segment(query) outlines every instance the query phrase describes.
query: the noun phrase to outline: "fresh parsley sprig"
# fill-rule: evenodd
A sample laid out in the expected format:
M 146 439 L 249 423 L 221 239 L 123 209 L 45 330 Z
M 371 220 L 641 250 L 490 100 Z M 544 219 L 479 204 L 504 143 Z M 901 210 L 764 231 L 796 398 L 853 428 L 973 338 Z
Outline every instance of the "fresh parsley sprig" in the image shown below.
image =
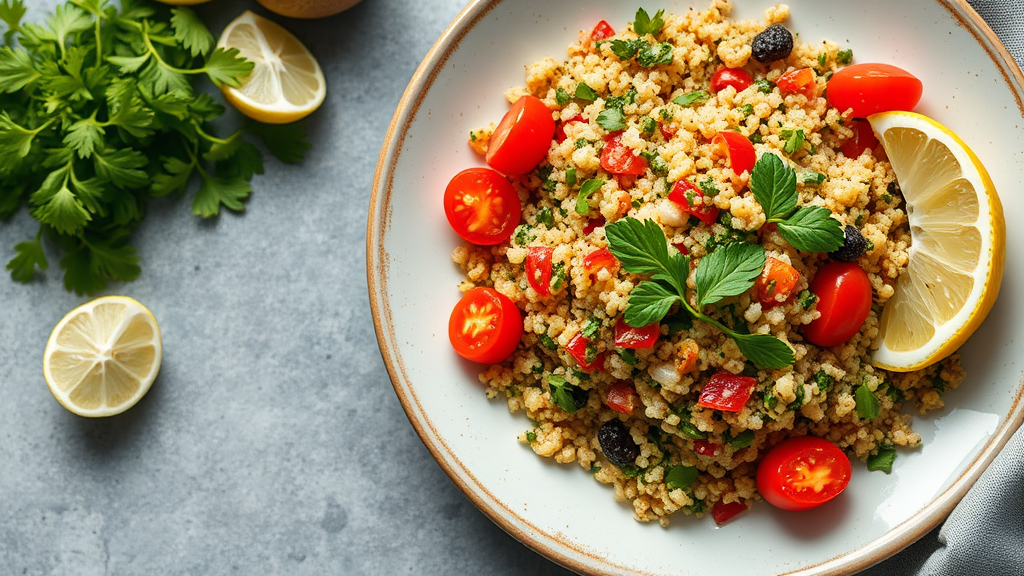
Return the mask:
M 706 306 L 716 304 L 725 298 L 741 294 L 749 290 L 762 271 L 766 260 L 765 250 L 759 244 L 735 243 L 721 247 L 699 260 L 695 273 L 695 305 L 688 298 L 687 280 L 690 269 L 690 258 L 676 251 L 670 251 L 664 233 L 658 224 L 649 220 L 644 222 L 628 217 L 605 226 L 605 230 L 610 250 L 627 272 L 649 276 L 651 280 L 642 282 L 631 292 L 624 315 L 625 322 L 632 326 L 643 326 L 662 320 L 674 305 L 680 304 L 695 318 L 711 325 L 731 337 L 749 360 L 761 367 L 769 369 L 781 369 L 794 363 L 793 352 L 786 343 L 769 334 L 745 334 L 728 327 L 703 312 Z
M 766 223 L 776 223 L 780 234 L 797 250 L 811 253 L 832 252 L 844 244 L 844 233 L 838 220 L 831 218 L 831 211 L 826 208 L 818 206 L 805 206 L 797 207 L 798 196 L 796 188 L 797 184 L 795 171 L 774 154 L 765 153 L 758 159 L 751 173 L 750 186 L 754 197 L 761 205 L 766 217 Z

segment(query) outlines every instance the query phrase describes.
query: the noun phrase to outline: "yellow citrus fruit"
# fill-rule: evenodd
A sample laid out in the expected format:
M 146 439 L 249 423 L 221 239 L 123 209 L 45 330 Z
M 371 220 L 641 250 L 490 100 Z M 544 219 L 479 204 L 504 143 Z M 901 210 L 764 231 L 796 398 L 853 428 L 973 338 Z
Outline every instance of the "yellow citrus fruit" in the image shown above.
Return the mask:
M 247 10 L 227 26 L 217 43 L 219 47 L 238 49 L 243 57 L 254 63 L 254 69 L 239 88 L 221 87 L 226 99 L 243 114 L 261 122 L 279 124 L 294 122 L 315 111 L 322 103 L 326 94 L 326 82 L 319 64 L 305 46 L 289 32 L 275 23 Z
M 257 0 L 266 8 L 280 15 L 293 18 L 321 18 L 336 14 L 348 9 L 356 4 L 361 0 Z
M 189 6 L 193 5 L 202 4 L 212 0 L 156 0 L 165 4 L 179 6 Z
M 56 399 L 71 412 L 86 417 L 100 417 L 118 414 L 133 406 L 147 393 L 158 373 L 162 358 L 162 342 L 159 326 L 150 311 L 134 299 L 120 296 L 108 296 L 96 299 L 71 311 L 56 326 L 51 334 L 44 353 L 43 366 L 45 380 Z
M 905 199 L 912 238 L 907 269 L 899 278 L 894 294 L 884 307 L 873 365 L 896 371 L 910 371 L 925 367 L 946 357 L 958 349 L 979 326 L 991 309 L 999 293 L 1005 258 L 1005 222 L 999 198 L 989 175 L 979 159 L 955 133 L 930 118 L 912 112 L 887 112 L 869 116 L 869 121 L 890 160 Z

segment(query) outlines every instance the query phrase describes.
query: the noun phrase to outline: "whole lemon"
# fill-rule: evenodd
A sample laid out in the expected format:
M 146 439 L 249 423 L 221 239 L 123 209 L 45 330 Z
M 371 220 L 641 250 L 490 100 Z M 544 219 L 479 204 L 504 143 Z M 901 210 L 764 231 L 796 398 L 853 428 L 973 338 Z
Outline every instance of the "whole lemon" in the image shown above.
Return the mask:
M 361 0 L 257 0 L 266 8 L 280 15 L 293 18 L 303 18 L 307 19 L 327 17 L 342 12 L 356 5 Z

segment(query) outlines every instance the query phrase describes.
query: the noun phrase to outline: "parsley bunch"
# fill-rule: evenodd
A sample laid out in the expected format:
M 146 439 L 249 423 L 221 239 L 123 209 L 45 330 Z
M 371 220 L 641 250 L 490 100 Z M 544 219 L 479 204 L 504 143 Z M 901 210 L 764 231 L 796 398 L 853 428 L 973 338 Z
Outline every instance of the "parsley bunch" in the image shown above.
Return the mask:
M 303 129 L 297 126 L 272 127 L 252 123 L 224 138 L 216 136 L 210 125 L 225 109 L 207 94 L 194 91 L 193 81 L 205 75 L 217 85 L 238 87 L 254 66 L 233 49 L 214 48 L 214 37 L 195 13 L 187 8 L 155 9 L 136 0 L 121 0 L 119 9 L 108 0 L 72 0 L 58 7 L 44 25 L 20 22 L 26 11 L 22 0 L 0 0 L 0 19 L 7 25 L 0 54 L 0 179 L 0 218 L 12 217 L 26 200 L 40 227 L 35 238 L 15 245 L 16 255 L 7 266 L 13 279 L 27 283 L 48 266 L 42 242 L 45 236 L 60 250 L 65 287 L 80 294 L 100 292 L 109 281 L 132 281 L 139 275 L 138 257 L 128 238 L 144 216 L 146 198 L 184 192 L 193 178 L 201 182 L 191 204 L 194 213 L 202 217 L 216 216 L 222 207 L 239 212 L 251 191 L 251 176 L 263 173 L 262 155 L 254 145 L 243 140 L 244 131 L 264 137 L 270 151 L 288 163 L 300 160 L 306 147 Z
M 831 210 L 818 206 L 797 206 L 798 195 L 795 171 L 784 163 L 778 156 L 766 152 L 757 161 L 751 173 L 750 184 L 753 195 L 762 207 L 766 217 L 766 223 L 776 223 L 779 232 L 796 250 L 812 253 L 832 252 L 844 244 L 844 232 L 839 221 L 831 217 Z

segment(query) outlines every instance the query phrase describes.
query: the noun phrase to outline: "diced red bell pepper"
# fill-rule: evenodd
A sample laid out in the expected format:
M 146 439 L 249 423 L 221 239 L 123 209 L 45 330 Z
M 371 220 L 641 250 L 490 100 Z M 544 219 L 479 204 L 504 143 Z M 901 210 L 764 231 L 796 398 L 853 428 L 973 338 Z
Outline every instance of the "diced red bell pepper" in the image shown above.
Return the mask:
M 719 153 L 727 156 L 729 167 L 737 174 L 752 170 L 756 162 L 756 152 L 750 140 L 738 132 L 730 131 L 726 131 L 717 133 L 712 142 L 719 148 Z
M 605 39 L 615 35 L 615 32 L 612 26 L 605 20 L 600 20 L 593 29 L 590 36 L 592 41 L 596 41 Z
M 765 307 L 774 307 L 787 301 L 790 297 L 800 278 L 799 272 L 787 263 L 773 257 L 768 257 L 761 275 L 755 281 L 754 285 L 758 301 Z
M 757 382 L 755 378 L 737 375 L 721 370 L 714 374 L 704 387 L 699 397 L 698 404 L 707 408 L 720 410 L 726 412 L 740 412 L 748 401 Z
M 602 248 L 592 252 L 585 256 L 583 261 L 584 267 L 588 275 L 595 279 L 600 269 L 607 269 L 612 276 L 618 271 L 620 264 L 613 254 L 606 248 Z
M 696 217 L 709 225 L 715 224 L 719 215 L 719 209 L 712 205 L 708 205 L 703 202 L 705 196 L 702 190 L 688 181 L 684 180 L 679 180 L 674 185 L 672 190 L 668 196 L 669 200 L 675 202 L 683 211 Z
M 632 149 L 621 142 L 621 133 L 616 133 L 606 137 L 605 144 L 600 157 L 600 165 L 609 173 L 618 175 L 623 174 L 639 176 L 645 174 L 647 167 L 647 161 L 642 157 L 634 153 Z
M 696 452 L 701 455 L 713 457 L 717 456 L 721 453 L 722 447 L 720 444 L 710 442 L 698 439 L 694 441 L 694 447 Z
M 659 129 L 666 141 L 670 141 L 677 131 L 670 125 L 662 121 L 659 125 Z
M 851 128 L 854 132 L 853 137 L 843 142 L 840 149 L 847 158 L 857 158 L 866 150 L 873 150 L 880 144 L 869 123 L 864 120 L 852 120 Z
M 620 317 L 617 321 L 614 330 L 614 345 L 620 348 L 637 349 L 652 348 L 655 344 L 660 336 L 660 324 L 656 322 L 642 327 L 634 327 L 629 325 Z
M 640 405 L 640 399 L 631 383 L 624 381 L 620 381 L 611 385 L 608 390 L 605 403 L 614 410 L 627 415 L 632 414 L 635 408 Z
M 592 233 L 597 227 L 605 226 L 606 222 L 605 218 L 601 214 L 595 217 L 590 219 L 583 229 L 584 235 L 588 235 Z
M 816 85 L 813 71 L 809 68 L 788 71 L 777 79 L 776 84 L 782 93 L 803 94 L 809 98 L 813 97 L 816 89 Z
M 567 136 L 564 129 L 566 125 L 574 122 L 589 123 L 589 121 L 581 115 L 578 115 L 558 124 L 555 133 L 555 139 L 559 144 L 566 140 Z
M 689 251 L 684 242 L 679 242 L 672 245 L 682 254 L 685 255 L 689 255 Z
M 718 526 L 722 525 L 738 514 L 747 510 L 747 506 L 743 503 L 737 502 L 728 503 L 718 502 L 712 509 L 711 515 Z
M 582 371 L 586 373 L 592 373 L 603 368 L 605 355 L 603 352 L 598 354 L 591 362 L 587 363 L 586 349 L 590 342 L 581 334 L 577 334 L 569 343 L 566 348 L 576 361 Z
M 528 248 L 525 268 L 527 279 L 530 285 L 539 295 L 544 296 L 550 295 L 550 284 L 552 273 L 552 258 L 554 250 L 552 247 L 544 246 L 532 246 Z

